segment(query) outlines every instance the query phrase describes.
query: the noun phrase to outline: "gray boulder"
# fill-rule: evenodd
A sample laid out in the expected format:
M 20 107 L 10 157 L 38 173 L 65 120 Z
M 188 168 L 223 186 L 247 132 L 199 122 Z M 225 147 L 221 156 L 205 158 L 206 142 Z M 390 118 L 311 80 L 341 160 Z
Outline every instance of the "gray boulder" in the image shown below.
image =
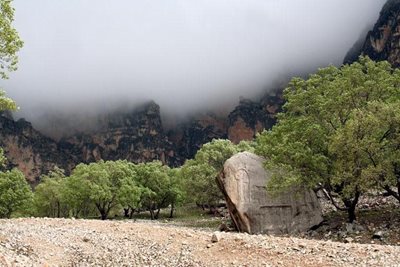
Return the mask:
M 223 170 L 217 178 L 217 182 L 225 197 L 230 215 L 238 231 L 253 234 L 288 234 L 301 232 L 305 231 L 322 222 L 322 213 L 320 205 L 315 194 L 312 190 L 304 189 L 296 189 L 292 188 L 289 192 L 282 193 L 272 196 L 266 191 L 266 186 L 271 177 L 271 173 L 265 170 L 263 166 L 264 159 L 258 156 L 248 152 L 244 152 L 235 155 L 226 161 Z

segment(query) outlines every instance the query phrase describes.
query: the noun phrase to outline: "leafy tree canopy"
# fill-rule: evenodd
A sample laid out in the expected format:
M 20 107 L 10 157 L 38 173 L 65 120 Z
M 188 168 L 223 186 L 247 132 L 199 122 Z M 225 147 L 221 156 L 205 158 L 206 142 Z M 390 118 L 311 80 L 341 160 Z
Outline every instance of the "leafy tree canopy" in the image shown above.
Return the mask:
M 223 199 L 223 195 L 218 187 L 215 179 L 223 167 L 225 161 L 237 153 L 245 151 L 252 151 L 254 150 L 250 142 L 242 142 L 237 145 L 228 140 L 216 139 L 208 143 L 203 145 L 200 150 L 196 153 L 195 158 L 186 162 L 181 169 L 181 174 L 186 182 L 185 186 L 188 198 L 188 200 L 199 204 L 206 204 L 212 206 L 216 205 L 219 201 Z
M 321 69 L 307 79 L 294 78 L 284 92 L 286 102 L 283 113 L 278 115 L 278 124 L 269 131 L 265 131 L 257 137 L 257 153 L 269 159 L 267 167 L 276 171 L 269 188 L 273 190 L 280 190 L 293 185 L 304 185 L 314 188 L 321 186 L 329 193 L 338 193 L 345 207 L 337 207 L 348 211 L 350 221 L 355 219 L 354 211 L 360 195 L 373 186 L 393 184 L 396 169 L 399 144 L 398 112 L 400 93 L 400 70 L 394 70 L 388 62 L 375 62 L 366 57 L 360 57 L 359 62 L 339 68 L 332 66 Z
M 14 19 L 14 8 L 11 6 L 12 0 L 0 0 L 0 77 L 4 79 L 8 78 L 7 72 L 13 71 L 17 69 L 18 58 L 17 53 L 22 47 L 23 43 L 19 36 L 17 31 L 13 28 L 12 23 Z
M 17 69 L 18 58 L 17 53 L 23 45 L 23 43 L 19 37 L 17 31 L 12 27 L 12 23 L 14 19 L 14 10 L 11 5 L 12 0 L 0 0 L 0 78 L 4 79 L 8 78 L 7 72 L 13 71 Z M 0 89 L 0 113 L 5 110 L 15 110 L 17 107 L 15 102 L 11 99 L 5 96 L 5 92 Z M 5 160 L 2 149 L 0 149 L 0 167 L 4 164 Z
M 24 175 L 19 170 L 15 169 L 14 170 L 5 172 L 0 172 L 0 217 L 4 217 L 9 218 L 14 212 L 24 210 L 31 203 L 32 199 L 32 192 L 26 180 Z

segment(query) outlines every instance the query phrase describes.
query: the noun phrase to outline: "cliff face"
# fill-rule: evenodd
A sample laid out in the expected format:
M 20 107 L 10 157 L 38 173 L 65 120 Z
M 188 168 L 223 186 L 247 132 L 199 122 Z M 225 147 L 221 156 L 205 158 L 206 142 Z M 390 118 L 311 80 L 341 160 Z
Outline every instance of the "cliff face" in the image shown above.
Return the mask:
M 34 129 L 30 123 L 22 119 L 14 122 L 13 118 L 4 114 L 0 114 L 0 145 L 4 150 L 8 160 L 8 168 L 15 167 L 20 169 L 31 183 L 35 184 L 42 173 L 46 173 L 57 165 L 63 168 L 67 168 L 68 164 L 71 163 L 71 159 L 68 154 L 61 153 L 57 143 Z
M 400 0 L 389 0 L 384 6 L 380 13 L 380 17 L 372 30 L 368 34 L 366 39 L 362 45 L 356 44 L 349 52 L 345 59 L 345 63 L 351 63 L 358 59 L 358 55 L 367 55 L 372 59 L 377 61 L 386 60 L 390 62 L 395 67 L 400 67 Z
M 204 114 L 194 117 L 188 122 L 180 125 L 175 129 L 169 131 L 168 138 L 173 145 L 178 165 L 183 164 L 185 159 L 193 158 L 197 151 L 204 144 L 211 141 L 213 139 L 227 138 L 227 125 L 226 118 L 219 117 L 214 114 Z
M 232 142 L 237 143 L 243 140 L 252 140 L 255 136 L 258 133 L 265 129 L 270 129 L 276 122 L 275 115 L 280 112 L 283 104 L 283 99 L 280 90 L 276 92 L 265 96 L 258 102 L 250 101 L 252 100 L 242 99 L 237 107 L 229 114 L 228 119 L 229 123 L 228 130 L 228 137 Z
M 137 163 L 155 160 L 159 160 L 168 165 L 177 165 L 177 159 L 172 145 L 168 140 L 162 124 L 159 106 L 155 102 L 151 102 L 138 109 L 127 112 L 113 113 L 100 118 L 100 127 L 96 132 L 76 134 L 68 138 L 61 139 L 59 143 L 62 153 L 66 153 L 72 155 L 74 163 L 82 162 L 87 163 L 102 160 L 113 160 L 124 159 Z
M 4 148 L 8 161 L 8 168 L 17 167 L 23 172 L 31 183 L 35 184 L 41 175 L 45 174 L 56 166 L 63 168 L 68 172 L 81 162 L 86 163 L 102 160 L 111 160 L 124 159 L 134 162 L 145 162 L 155 160 L 160 160 L 167 164 L 176 165 L 173 148 L 163 131 L 159 107 L 156 103 L 149 103 L 138 109 L 128 112 L 110 114 L 100 118 L 100 127 L 96 132 L 75 134 L 71 137 L 62 139 L 58 142 L 45 136 L 33 128 L 31 124 L 22 119 L 16 121 L 7 114 L 0 115 L 0 146 Z
M 160 107 L 154 102 L 148 103 L 139 108 L 130 111 L 116 112 L 98 117 L 98 127 L 95 131 L 75 134 L 57 141 L 47 137 L 33 128 L 31 124 L 23 119 L 16 121 L 7 114 L 0 115 L 0 146 L 4 148 L 9 161 L 9 167 L 17 167 L 23 171 L 31 183 L 35 183 L 41 175 L 46 173 L 57 165 L 68 172 L 81 162 L 88 163 L 100 160 L 113 160 L 124 159 L 134 162 L 146 162 L 154 160 L 159 160 L 171 166 L 180 166 L 186 159 L 193 158 L 199 148 L 205 143 L 217 138 L 228 138 L 237 143 L 243 140 L 250 140 L 259 132 L 266 128 L 271 128 L 275 121 L 274 116 L 280 109 L 282 102 L 279 94 L 265 96 L 260 102 L 244 100 L 226 117 L 221 117 L 211 114 L 203 114 L 167 132 L 162 125 Z

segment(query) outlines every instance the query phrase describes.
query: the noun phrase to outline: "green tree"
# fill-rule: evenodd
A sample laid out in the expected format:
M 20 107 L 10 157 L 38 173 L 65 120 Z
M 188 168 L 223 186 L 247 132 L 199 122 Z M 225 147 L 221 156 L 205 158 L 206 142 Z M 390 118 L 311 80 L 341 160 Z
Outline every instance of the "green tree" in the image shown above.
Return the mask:
M 353 111 L 351 118 L 342 129 L 340 129 L 333 139 L 330 148 L 337 159 L 336 164 L 336 168 L 342 171 L 342 176 L 352 178 L 351 172 L 359 171 L 360 186 L 364 186 L 366 191 L 370 188 L 375 187 L 386 190 L 386 192 L 400 201 L 400 100 L 389 103 L 374 101 L 370 102 L 364 110 L 357 109 Z
M 218 174 L 223 168 L 225 161 L 237 153 L 245 151 L 252 151 L 254 150 L 250 142 L 242 142 L 237 145 L 228 140 L 216 139 L 208 143 L 203 145 L 199 151 L 196 154 L 194 159 L 186 161 L 181 170 L 181 174 L 186 182 L 185 187 L 186 192 L 189 201 L 195 202 L 199 205 L 208 206 L 213 210 L 218 203 L 223 200 L 223 196 L 215 180 Z
M 216 170 L 206 163 L 199 162 L 193 159 L 191 160 L 187 160 L 183 166 L 182 165 L 181 174 L 185 180 L 185 184 L 184 189 L 186 192 L 188 202 L 196 203 L 198 205 L 203 207 L 203 209 L 208 206 L 212 210 L 223 198 L 223 196 L 215 181 L 218 173 Z
M 184 190 L 183 191 L 184 186 L 183 179 L 181 173 L 181 168 L 172 168 L 174 169 L 170 169 L 168 173 L 170 182 L 168 191 L 169 193 L 169 197 L 170 209 L 170 213 L 169 218 L 173 218 L 175 209 L 176 209 L 176 206 L 182 203 L 186 197 Z
M 121 181 L 121 185 L 120 189 L 118 193 L 118 200 L 121 206 L 124 208 L 125 216 L 126 217 L 132 218 L 133 217 L 133 213 L 140 208 L 140 202 L 143 190 L 145 189 L 137 184 L 135 180 L 129 177 L 127 177 Z
M 399 100 L 400 70 L 393 70 L 388 62 L 375 62 L 362 56 L 358 62 L 338 68 L 331 66 L 327 68 L 321 69 L 306 80 L 299 78 L 294 78 L 284 92 L 284 96 L 287 102 L 284 106 L 284 112 L 278 115 L 278 124 L 269 131 L 265 131 L 256 138 L 257 146 L 256 152 L 268 159 L 267 166 L 276 172 L 269 186 L 270 191 L 283 190 L 289 186 L 298 185 L 314 188 L 322 186 L 330 196 L 334 193 L 338 194 L 344 205 L 340 205 L 331 197 L 332 202 L 338 209 L 348 211 L 349 221 L 355 220 L 355 211 L 360 195 L 371 187 L 373 183 L 366 180 L 365 172 L 368 167 L 363 162 L 365 155 L 354 150 L 352 145 L 363 139 L 361 136 L 354 136 L 358 119 L 366 114 L 375 102 L 382 106 L 389 105 Z M 381 125 L 375 128 L 378 132 Z
M 12 23 L 14 20 L 14 8 L 11 6 L 12 0 L 0 0 L 0 77 L 4 79 L 8 78 L 7 72 L 13 71 L 17 69 L 18 58 L 17 53 L 22 47 L 23 43 L 20 38 L 17 31 L 13 28 Z
M 7 97 L 6 98 L 5 92 L 0 90 L 0 112 L 6 110 L 13 110 L 17 109 L 16 103 L 11 99 Z
M 15 71 L 17 68 L 18 59 L 17 52 L 22 48 L 23 44 L 16 30 L 13 28 L 12 23 L 14 19 L 14 8 L 11 6 L 12 0 L 0 0 L 0 78 L 4 79 L 8 79 L 8 72 Z M 0 89 L 0 111 L 7 110 L 13 110 L 17 108 L 15 102 L 11 99 L 5 96 L 5 92 Z
M 145 190 L 138 182 L 136 171 L 136 166 L 132 163 L 125 161 L 121 161 L 120 164 L 121 171 L 120 180 L 120 187 L 118 191 L 117 198 L 119 203 L 123 208 L 125 217 L 133 218 L 133 213 L 140 208 L 140 202 L 142 194 Z
M 38 216 L 55 217 L 59 218 L 63 216 L 68 216 L 68 212 L 66 207 L 63 202 L 62 195 L 63 182 L 65 181 L 65 177 L 64 170 L 56 167 L 53 171 L 50 171 L 48 175 L 43 177 L 40 183 L 36 186 L 34 194 L 34 201 L 33 201 L 36 213 Z
M 154 161 L 149 163 L 141 163 L 136 166 L 136 172 L 137 180 L 144 189 L 141 195 L 141 201 L 140 199 L 141 206 L 150 212 L 151 219 L 158 219 L 159 215 L 161 209 L 168 207 L 171 201 L 171 193 L 170 191 L 171 187 L 171 183 L 170 178 L 168 174 L 170 170 L 168 166 L 164 166 L 160 161 Z
M 126 164 L 120 161 L 106 161 L 108 162 L 100 161 L 95 163 L 85 164 L 79 164 L 74 170 L 72 175 L 80 178 L 89 188 L 90 197 L 100 214 L 102 220 L 107 219 L 110 211 L 118 205 L 118 193 L 121 186 L 121 182 L 123 178 L 131 174 L 130 169 L 125 167 Z
M 81 176 L 72 174 L 71 176 L 65 178 L 61 188 L 61 198 L 63 202 L 67 207 L 69 212 L 69 215 L 76 218 L 81 217 L 88 217 L 91 213 L 92 209 L 94 208 L 91 199 L 90 185 L 88 180 L 82 178 Z
M 0 217 L 4 217 L 9 218 L 14 212 L 18 211 L 22 211 L 28 207 L 32 200 L 32 193 L 31 189 L 26 180 L 22 172 L 18 170 L 14 169 L 15 170 L 4 172 L 0 172 Z
M 0 170 L 4 167 L 6 160 L 5 155 L 4 157 L 4 152 L 2 148 L 0 148 Z
M 17 53 L 23 45 L 23 43 L 20 39 L 16 30 L 12 27 L 12 23 L 14 19 L 14 10 L 11 5 L 12 0 L 0 0 L 0 78 L 7 79 L 8 77 L 7 72 L 13 71 L 17 69 L 18 58 Z M 15 110 L 17 107 L 15 102 L 11 98 L 6 97 L 5 92 L 0 89 L 0 113 L 5 110 Z M 0 167 L 2 167 L 5 162 L 4 151 L 0 148 Z

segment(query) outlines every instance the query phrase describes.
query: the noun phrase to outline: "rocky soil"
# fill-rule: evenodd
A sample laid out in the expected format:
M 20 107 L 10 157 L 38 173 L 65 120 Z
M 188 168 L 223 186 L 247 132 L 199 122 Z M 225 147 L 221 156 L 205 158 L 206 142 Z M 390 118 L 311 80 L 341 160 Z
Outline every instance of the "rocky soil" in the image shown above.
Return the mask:
M 7 266 L 400 266 L 400 246 L 394 246 L 370 244 L 340 243 L 329 241 L 310 240 L 286 237 L 256 236 L 234 233 L 215 233 L 205 230 L 200 230 L 149 222 L 58 219 L 39 219 L 30 218 L 24 219 L 0 220 L 0 266 Z

